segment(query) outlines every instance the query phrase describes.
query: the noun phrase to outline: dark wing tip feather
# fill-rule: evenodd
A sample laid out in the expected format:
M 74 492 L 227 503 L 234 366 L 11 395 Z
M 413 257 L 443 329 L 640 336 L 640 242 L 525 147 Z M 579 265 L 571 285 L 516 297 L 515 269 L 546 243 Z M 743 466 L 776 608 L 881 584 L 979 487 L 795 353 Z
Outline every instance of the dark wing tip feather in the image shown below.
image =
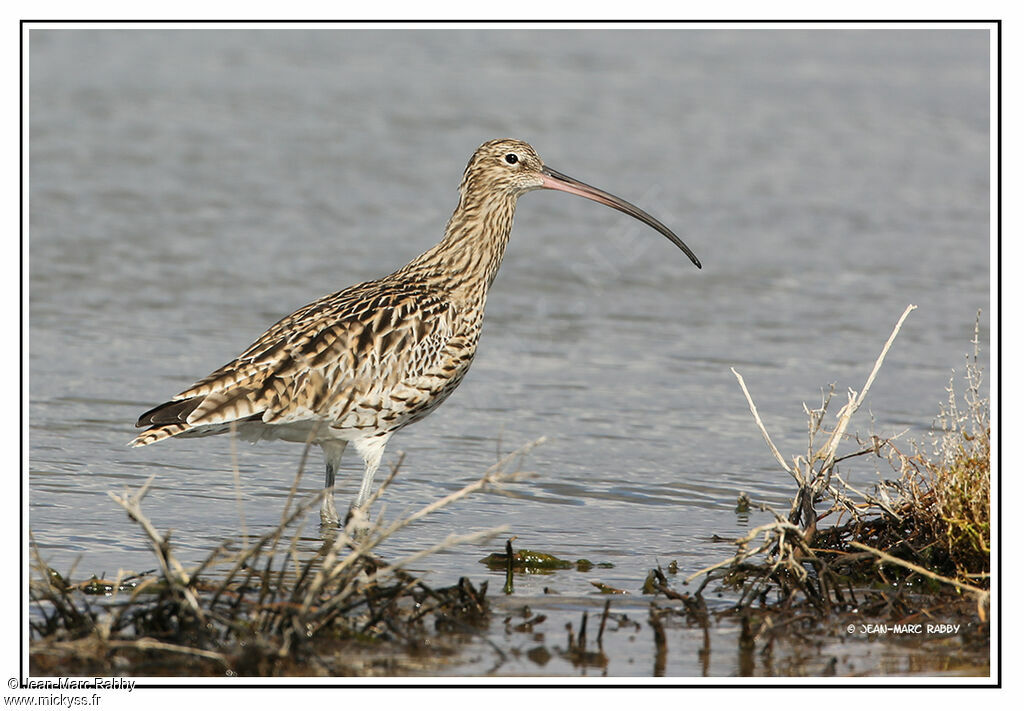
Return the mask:
M 204 398 L 198 396 L 182 400 L 170 401 L 160 404 L 144 413 L 140 416 L 135 426 L 138 428 L 158 426 L 172 424 L 185 424 L 187 418 L 200 404 Z

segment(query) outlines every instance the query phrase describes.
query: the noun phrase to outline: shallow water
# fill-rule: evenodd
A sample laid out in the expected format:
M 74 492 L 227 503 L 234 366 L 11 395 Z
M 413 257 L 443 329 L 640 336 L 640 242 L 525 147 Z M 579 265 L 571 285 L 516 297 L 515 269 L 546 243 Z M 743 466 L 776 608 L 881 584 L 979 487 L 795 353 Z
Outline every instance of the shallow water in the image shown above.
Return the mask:
M 485 673 L 499 676 L 634 677 L 798 677 L 941 676 L 970 677 L 987 676 L 989 672 L 985 651 L 965 643 L 963 638 L 976 632 L 961 620 L 958 633 L 928 633 L 923 624 L 920 634 L 865 634 L 858 630 L 846 632 L 847 623 L 827 617 L 813 634 L 779 634 L 774 644 L 768 645 L 763 637 L 750 647 L 742 642 L 740 621 L 729 618 L 717 620 L 705 632 L 698 624 L 687 624 L 671 612 L 662 616 L 665 644 L 660 653 L 649 619 L 649 601 L 637 596 L 615 596 L 600 644 L 606 661 L 591 660 L 585 665 L 568 653 L 568 635 L 578 636 L 584 611 L 587 615 L 586 650 L 596 652 L 603 600 L 548 595 L 544 600 L 513 598 L 492 602 L 495 618 L 486 641 L 478 640 L 461 649 L 452 664 L 442 673 L 457 676 Z M 524 619 L 524 605 L 531 620 L 542 614 L 547 618 L 527 632 L 515 629 Z M 708 603 L 711 609 L 726 607 L 714 598 Z M 680 609 L 676 604 L 659 605 L 667 610 Z M 493 642 L 505 656 L 499 655 L 488 642 Z M 671 587 L 679 589 L 676 581 L 670 580 Z
M 506 134 L 530 141 L 551 166 L 633 201 L 673 228 L 704 261 L 699 272 L 660 235 L 616 212 L 563 194 L 535 193 L 522 199 L 504 267 L 490 295 L 484 336 L 471 373 L 442 409 L 393 438 L 384 465 L 407 458 L 385 499 L 388 517 L 417 508 L 472 481 L 502 454 L 545 435 L 523 464 L 536 476 L 462 501 L 397 535 L 381 554 L 398 557 L 447 536 L 504 524 L 521 546 L 615 566 L 557 576 L 561 595 L 596 595 L 591 580 L 637 592 L 649 568 L 675 559 L 687 575 L 732 553 L 710 536 L 736 537 L 766 518 L 733 513 L 737 493 L 784 508 L 792 487 L 766 450 L 729 367 L 741 371 L 779 448 L 795 455 L 807 447 L 802 402 L 816 404 L 827 383 L 859 389 L 901 310 L 917 303 L 876 381 L 855 429 L 925 439 L 953 368 L 961 367 L 980 308 L 983 343 L 989 342 L 989 37 L 982 31 L 430 31 L 75 31 L 33 30 L 30 41 L 29 444 L 30 528 L 50 565 L 86 575 L 154 567 L 143 535 L 106 496 L 157 475 L 144 509 L 189 564 L 241 529 L 229 441 L 222 437 L 127 449 L 137 415 L 229 360 L 275 320 L 327 292 L 390 272 L 437 241 L 454 204 L 461 170 L 479 142 Z M 239 447 L 244 527 L 255 532 L 277 523 L 302 447 L 278 443 Z M 418 569 L 439 585 L 465 574 L 501 585 L 477 560 L 504 545 L 495 541 L 431 556 Z M 864 487 L 890 471 L 882 460 L 857 460 L 847 474 Z M 360 468 L 349 459 L 338 505 L 355 494 Z M 317 451 L 301 483 L 311 495 L 323 480 Z M 517 595 L 538 596 L 550 581 L 539 577 L 518 582 Z M 316 515 L 311 513 L 305 546 L 317 548 Z M 697 676 L 700 667 L 681 664 L 670 673 Z

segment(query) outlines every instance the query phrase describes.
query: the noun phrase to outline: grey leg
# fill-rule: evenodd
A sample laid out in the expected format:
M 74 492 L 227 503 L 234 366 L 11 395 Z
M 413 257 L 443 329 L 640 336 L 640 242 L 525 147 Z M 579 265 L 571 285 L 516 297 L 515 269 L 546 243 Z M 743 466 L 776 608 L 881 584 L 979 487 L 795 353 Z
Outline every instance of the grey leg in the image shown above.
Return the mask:
M 323 442 L 322 447 L 324 452 L 326 465 L 325 473 L 324 496 L 322 500 L 320 512 L 321 525 L 337 526 L 341 521 L 335 506 L 334 495 L 334 488 L 336 473 L 339 467 L 347 442 L 341 441 Z
M 391 433 L 383 433 L 365 439 L 354 441 L 355 446 L 364 461 L 365 469 L 360 491 L 355 502 L 355 508 L 362 508 L 370 497 L 374 476 L 378 468 Z

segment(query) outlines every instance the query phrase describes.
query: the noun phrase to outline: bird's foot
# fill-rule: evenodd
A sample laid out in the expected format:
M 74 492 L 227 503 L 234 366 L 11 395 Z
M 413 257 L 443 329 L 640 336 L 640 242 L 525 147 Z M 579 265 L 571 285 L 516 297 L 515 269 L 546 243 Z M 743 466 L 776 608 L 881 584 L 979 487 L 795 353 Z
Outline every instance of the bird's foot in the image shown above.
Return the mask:
M 340 526 L 341 520 L 334 504 L 333 497 L 324 499 L 320 512 L 321 527 L 329 527 L 336 528 Z

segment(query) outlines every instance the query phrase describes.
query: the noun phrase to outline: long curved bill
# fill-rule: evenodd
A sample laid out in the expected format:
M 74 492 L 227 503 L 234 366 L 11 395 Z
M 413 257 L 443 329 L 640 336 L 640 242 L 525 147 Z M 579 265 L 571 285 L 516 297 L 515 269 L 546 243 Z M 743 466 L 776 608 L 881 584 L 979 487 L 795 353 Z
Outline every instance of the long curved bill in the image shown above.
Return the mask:
M 684 252 L 698 268 L 701 268 L 701 262 L 687 245 L 666 226 L 643 210 L 620 198 L 558 172 L 544 165 L 541 171 L 543 181 L 542 188 L 562 191 L 572 194 L 581 196 L 616 209 L 641 221 L 660 232 Z

